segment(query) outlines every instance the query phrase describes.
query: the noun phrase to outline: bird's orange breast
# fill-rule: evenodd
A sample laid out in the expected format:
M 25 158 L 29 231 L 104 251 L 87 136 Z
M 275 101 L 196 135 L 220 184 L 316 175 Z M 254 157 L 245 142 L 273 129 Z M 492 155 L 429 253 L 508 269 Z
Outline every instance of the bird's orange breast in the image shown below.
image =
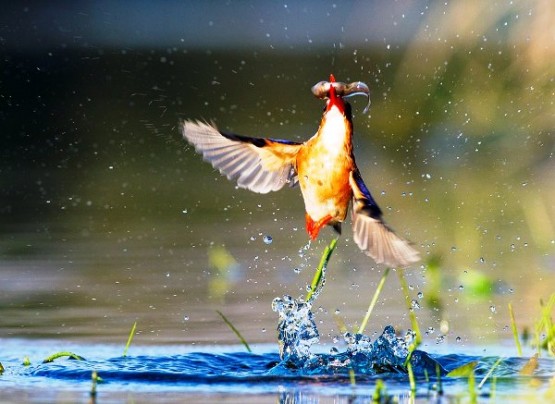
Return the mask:
M 340 222 L 345 219 L 349 202 L 352 196 L 352 192 L 349 181 L 350 172 L 354 169 L 354 161 L 352 156 L 351 133 L 350 124 L 342 114 L 333 115 L 328 113 L 319 129 L 318 133 L 301 147 L 297 156 L 296 166 L 300 185 L 304 200 L 306 212 L 315 222 L 329 215 L 332 222 Z

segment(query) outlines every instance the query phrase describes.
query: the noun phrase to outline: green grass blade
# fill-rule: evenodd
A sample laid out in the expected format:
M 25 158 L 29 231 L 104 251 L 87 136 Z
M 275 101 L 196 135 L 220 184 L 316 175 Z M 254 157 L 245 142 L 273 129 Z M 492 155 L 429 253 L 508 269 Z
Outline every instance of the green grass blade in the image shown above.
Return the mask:
M 248 352 L 252 352 L 252 351 L 249 345 L 238 330 L 235 327 L 227 318 L 222 312 L 218 311 L 216 311 L 221 317 L 223 320 L 228 326 L 235 334 L 243 345 L 244 345 Z
M 511 303 L 509 303 L 508 306 L 511 324 L 514 339 L 517 350 L 518 356 L 522 357 L 522 349 L 519 338 L 518 333 L 518 331 L 514 315 L 513 308 Z
M 541 355 L 542 349 L 546 349 L 550 355 L 555 356 L 555 326 L 552 321 L 551 314 L 555 308 L 555 293 L 553 293 L 546 304 L 544 304 L 543 299 L 540 299 L 541 313 L 540 319 L 535 323 L 534 332 L 534 340 L 538 355 Z M 545 335 L 542 342 L 542 334 Z
M 414 344 L 416 349 L 422 342 L 422 337 L 415 313 L 411 306 L 411 302 L 408 285 L 404 276 L 403 270 L 397 271 L 399 280 L 402 288 L 403 292 L 405 298 L 406 306 L 409 312 L 409 316 L 411 323 L 411 327 L 415 334 Z
M 474 370 L 478 363 L 478 361 L 472 361 L 450 371 L 446 376 L 451 378 L 460 377 L 469 377 L 470 374 L 474 372 Z
M 92 397 L 96 397 L 97 393 L 97 384 L 100 378 L 99 378 L 96 370 L 93 370 L 91 376 L 92 385 L 91 386 L 90 396 Z
M 486 381 L 491 375 L 497 366 L 501 363 L 504 358 L 500 357 L 493 365 L 481 381 L 478 386 L 478 389 L 481 389 L 485 383 Z
M 125 348 L 124 347 L 123 357 L 126 357 L 127 355 L 128 349 L 133 339 L 137 325 L 137 321 L 135 321 L 130 332 Z
M 410 361 L 410 357 L 409 360 L 407 362 L 407 367 L 409 378 L 410 390 L 412 394 L 415 394 L 416 392 L 416 383 L 414 374 L 411 362 Z M 408 355 L 411 356 L 412 352 Z
M 437 390 L 438 394 L 443 394 L 443 389 L 442 380 L 441 369 L 439 363 L 436 363 L 436 370 L 437 386 Z
M 555 293 L 550 295 L 547 305 L 542 304 L 542 309 L 541 318 L 538 324 L 538 329 L 541 330 L 543 329 L 543 333 L 545 337 L 541 347 L 547 351 L 550 356 L 555 356 L 555 326 L 551 317 L 551 313 L 553 313 L 555 306 Z M 538 342 L 539 344 L 539 337 Z
M 385 384 L 382 379 L 378 379 L 376 382 L 374 393 L 372 398 L 372 402 L 375 403 L 379 403 L 386 402 L 387 400 Z
M 477 394 L 475 386 L 476 382 L 474 369 L 473 368 L 468 377 L 468 386 L 470 398 L 470 402 L 473 404 L 478 402 L 477 398 Z
M 312 297 L 320 284 L 322 279 L 323 272 L 327 265 L 336 246 L 338 240 L 337 238 L 332 240 L 328 246 L 327 245 L 322 255 L 321 259 L 311 283 L 310 290 L 306 296 L 305 301 L 309 301 Z
M 356 382 L 355 373 L 354 369 L 350 368 L 352 369 L 349 369 L 349 377 L 351 386 L 356 386 Z
M 372 312 L 376 303 L 385 283 L 385 281 L 391 269 L 387 267 L 377 287 L 369 306 L 365 316 L 359 328 L 358 333 L 363 334 Z
M 490 388 L 490 401 L 491 399 L 494 403 L 496 392 L 497 380 L 497 376 L 493 376 Z
M 44 359 L 42 363 L 50 363 L 57 359 L 61 357 L 68 357 L 72 359 L 79 360 L 84 360 L 84 358 L 71 352 L 66 351 L 62 351 L 49 356 L 45 359 Z

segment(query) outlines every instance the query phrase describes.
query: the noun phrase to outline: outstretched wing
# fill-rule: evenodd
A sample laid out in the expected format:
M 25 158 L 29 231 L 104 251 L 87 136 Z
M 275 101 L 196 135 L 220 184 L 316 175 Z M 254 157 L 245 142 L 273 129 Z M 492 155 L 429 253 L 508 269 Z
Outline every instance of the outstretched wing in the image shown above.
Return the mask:
M 383 222 L 381 210 L 375 202 L 363 181 L 357 168 L 350 176 L 350 184 L 353 191 L 353 204 L 352 217 L 354 236 L 354 240 L 361 250 L 371 257 L 379 264 L 383 263 L 388 266 L 393 267 L 405 267 L 420 260 L 418 252 L 410 246 L 408 242 L 399 237 Z
M 192 144 L 198 152 L 202 153 L 204 160 L 209 162 L 230 180 L 236 180 L 239 186 L 258 193 L 266 193 L 280 189 L 286 184 L 293 186 L 298 181 L 294 163 L 296 155 L 302 143 L 270 139 L 254 138 L 221 132 L 214 126 L 201 122 L 184 121 L 182 127 L 184 138 Z

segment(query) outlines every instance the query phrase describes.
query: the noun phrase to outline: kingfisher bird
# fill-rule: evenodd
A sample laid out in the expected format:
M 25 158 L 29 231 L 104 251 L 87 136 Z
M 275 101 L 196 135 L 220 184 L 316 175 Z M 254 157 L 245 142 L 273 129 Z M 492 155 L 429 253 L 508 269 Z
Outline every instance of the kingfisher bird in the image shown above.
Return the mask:
M 352 203 L 351 216 L 355 244 L 378 264 L 384 264 L 391 267 L 405 267 L 419 260 L 419 254 L 408 242 L 397 235 L 382 219 L 382 212 L 366 186 L 356 165 L 352 145 L 353 126 L 351 108 L 346 98 L 356 95 L 365 95 L 368 100 L 365 113 L 370 105 L 370 92 L 368 86 L 361 82 L 347 83 L 337 82 L 332 74 L 329 81 L 321 81 L 312 87 L 312 93 L 326 103 L 319 127 L 315 135 L 303 143 L 278 139 L 249 137 L 218 130 L 215 125 L 199 121 L 182 121 L 182 134 L 208 162 L 231 180 L 236 180 L 239 187 L 259 193 L 266 193 L 279 190 L 287 184 L 291 186 L 299 185 L 304 201 L 306 213 L 306 230 L 311 240 L 315 240 L 323 226 L 330 225 L 341 235 L 341 226 L 347 216 L 348 208 Z

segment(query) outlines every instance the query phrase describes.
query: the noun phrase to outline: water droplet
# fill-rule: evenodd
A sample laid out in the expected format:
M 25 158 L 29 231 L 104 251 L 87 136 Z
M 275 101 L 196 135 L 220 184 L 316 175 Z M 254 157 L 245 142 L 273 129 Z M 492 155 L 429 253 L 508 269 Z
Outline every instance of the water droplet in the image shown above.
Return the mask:
M 493 313 L 496 313 L 496 307 L 495 305 L 491 305 L 490 307 L 490 311 Z
M 420 305 L 417 300 L 412 300 L 411 303 L 411 307 L 414 309 L 420 309 Z
M 294 267 L 294 272 L 298 274 L 301 272 L 301 269 L 297 267 L 295 269 Z
M 459 343 L 462 341 L 462 338 L 459 336 L 456 337 L 456 342 Z
M 458 289 L 462 291 L 464 288 L 465 287 L 461 284 L 462 285 L 459 285 Z
M 338 309 L 336 309 L 335 312 L 336 315 L 340 314 L 340 310 Z
M 330 354 L 334 355 L 338 353 L 340 351 L 335 347 L 331 347 L 330 350 Z
M 432 326 L 428 327 L 427 332 L 426 330 L 426 334 L 433 334 L 435 331 L 434 327 L 430 327 Z
M 261 332 L 262 330 L 262 333 L 265 333 L 266 332 L 266 328 L 262 328 Z
M 263 238 L 263 241 L 264 243 L 269 245 L 270 244 L 273 242 L 273 238 L 269 235 L 265 235 Z
M 417 297 L 420 299 L 422 299 L 424 295 L 423 292 L 418 292 Z
M 183 209 L 182 212 L 183 214 L 187 214 L 188 212 L 188 210 L 187 209 Z
M 189 316 L 185 315 L 183 318 L 184 321 L 188 321 L 189 320 Z
M 436 340 L 436 344 L 440 344 L 444 342 L 445 338 L 445 336 L 441 335 L 437 337 Z

